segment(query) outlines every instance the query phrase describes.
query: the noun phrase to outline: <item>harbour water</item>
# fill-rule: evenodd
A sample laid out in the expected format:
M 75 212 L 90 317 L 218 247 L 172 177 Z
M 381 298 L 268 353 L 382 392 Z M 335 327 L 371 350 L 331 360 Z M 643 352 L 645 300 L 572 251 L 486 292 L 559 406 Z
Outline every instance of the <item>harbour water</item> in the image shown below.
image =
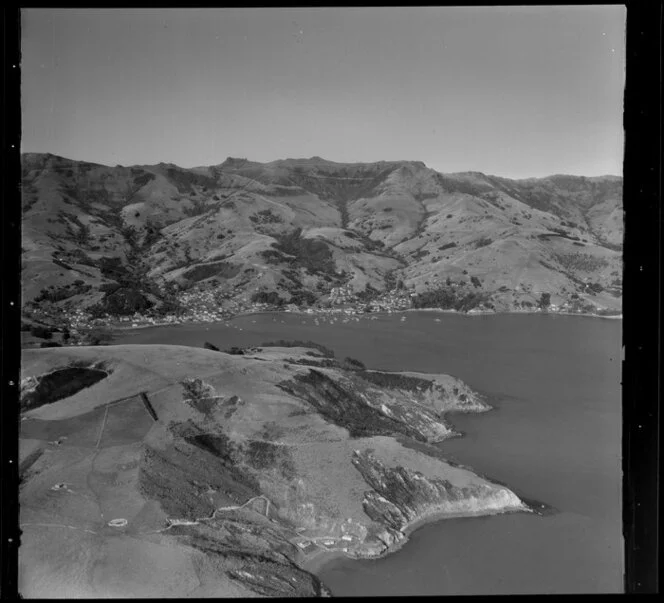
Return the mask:
M 620 370 L 622 321 L 570 316 L 540 315 L 493 315 L 471 317 L 427 312 L 407 313 L 331 321 L 301 315 L 267 314 L 240 317 L 225 325 L 186 325 L 127 331 L 117 343 L 164 343 L 201 346 L 206 340 L 223 349 L 233 346 L 254 345 L 277 339 L 313 340 L 335 350 L 337 357 L 351 356 L 364 362 L 368 368 L 448 373 L 460 378 L 487 397 L 495 410 L 479 415 L 452 415 L 449 420 L 465 435 L 439 444 L 449 458 L 512 488 L 519 495 L 549 504 L 555 512 L 542 516 L 523 514 L 445 520 L 419 528 L 401 550 L 379 560 L 336 559 L 323 566 L 319 575 L 337 596 L 622 592 L 623 576 Z

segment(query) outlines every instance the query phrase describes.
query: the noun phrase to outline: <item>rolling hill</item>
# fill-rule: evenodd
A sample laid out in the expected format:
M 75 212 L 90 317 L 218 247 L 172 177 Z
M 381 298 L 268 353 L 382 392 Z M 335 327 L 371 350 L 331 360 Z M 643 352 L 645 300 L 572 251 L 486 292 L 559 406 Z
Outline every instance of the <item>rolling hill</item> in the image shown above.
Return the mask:
M 111 167 L 44 154 L 27 153 L 22 156 L 22 294 L 25 307 L 91 308 L 98 313 L 121 314 L 168 308 L 184 292 L 207 290 L 238 300 L 307 305 L 325 303 L 335 287 L 368 297 L 399 286 L 417 295 L 444 289 L 477 291 L 490 309 L 507 310 L 536 304 L 544 292 L 555 305 L 566 302 L 620 310 L 622 290 L 622 178 L 611 176 L 590 178 L 560 175 L 537 179 L 513 180 L 473 172 L 441 174 L 416 161 L 384 161 L 373 163 L 337 163 L 316 157 L 259 163 L 231 157 L 219 165 L 186 169 L 171 164 Z
M 319 596 L 328 591 L 308 570 L 316 557 L 333 554 L 369 559 L 392 551 L 404 542 L 414 524 L 424 520 L 535 510 L 509 489 L 445 461 L 433 443 L 455 435 L 446 418 L 447 412 L 483 412 L 491 408 L 464 383 L 448 374 L 390 373 L 348 367 L 316 348 L 270 346 L 244 350 L 243 356 L 172 345 L 122 345 L 28 350 L 22 354 L 20 453 L 20 521 L 19 584 L 26 598 Z

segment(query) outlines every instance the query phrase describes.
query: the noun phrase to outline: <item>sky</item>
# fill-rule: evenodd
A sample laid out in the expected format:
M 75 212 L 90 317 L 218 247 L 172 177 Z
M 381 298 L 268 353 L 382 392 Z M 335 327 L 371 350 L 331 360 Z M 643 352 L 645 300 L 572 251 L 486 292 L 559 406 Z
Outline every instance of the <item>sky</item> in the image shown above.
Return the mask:
M 533 6 L 529 7 L 385 7 L 170 9 L 27 9 L 22 11 L 22 152 L 43 152 L 109 165 L 172 163 L 185 167 L 220 164 L 229 156 L 261 161 L 318 156 L 337 162 L 370 162 L 384 160 L 417 160 L 440 172 L 476 171 L 512 178 L 539 177 L 559 173 L 591 176 L 622 173 L 625 8 L 620 6 Z

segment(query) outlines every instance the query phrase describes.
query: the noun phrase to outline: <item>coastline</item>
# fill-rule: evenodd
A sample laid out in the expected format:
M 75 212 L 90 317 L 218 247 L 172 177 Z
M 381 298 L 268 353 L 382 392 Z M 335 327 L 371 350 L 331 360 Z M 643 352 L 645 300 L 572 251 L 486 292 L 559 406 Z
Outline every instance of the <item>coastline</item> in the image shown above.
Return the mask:
M 314 539 L 314 543 L 320 547 L 304 546 L 304 550 L 292 548 L 291 557 L 299 565 L 301 552 L 302 562 L 301 567 L 320 576 L 321 580 L 329 584 L 339 594 L 346 591 L 344 585 L 346 576 L 356 573 L 360 576 L 359 581 L 363 580 L 362 576 L 367 573 L 384 576 L 385 572 L 381 573 L 381 568 L 387 568 L 387 573 L 394 567 L 401 567 L 408 571 L 409 563 L 421 563 L 424 568 L 424 560 L 436 556 L 436 546 L 444 547 L 441 541 L 450 543 L 446 536 L 449 531 L 455 534 L 464 534 L 468 533 L 476 535 L 475 541 L 479 550 L 483 551 L 485 533 L 500 533 L 501 526 L 505 525 L 510 526 L 514 525 L 520 526 L 524 523 L 527 530 L 531 526 L 534 531 L 545 530 L 545 525 L 559 525 L 560 517 L 555 517 L 541 521 L 534 515 L 511 515 L 504 517 L 488 518 L 482 523 L 478 519 L 466 521 L 455 521 L 445 524 L 441 521 L 452 517 L 443 515 L 438 523 L 437 517 L 418 517 L 418 520 L 403 530 L 408 534 L 408 540 L 413 539 L 408 546 L 400 533 L 396 537 L 401 541 L 378 557 L 377 553 L 385 546 L 379 541 L 372 551 L 371 547 L 362 547 L 362 552 L 377 555 L 357 558 L 353 557 L 354 547 L 358 541 L 349 542 L 348 553 L 344 553 L 343 549 L 347 543 L 339 540 L 331 545 L 338 550 L 327 550 L 320 539 Z M 263 319 L 253 316 L 242 321 L 235 321 L 235 327 L 243 325 L 246 333 L 236 333 L 228 328 L 215 328 L 211 326 L 209 331 L 206 330 L 207 324 L 203 323 L 199 326 L 189 328 L 159 331 L 155 331 L 155 334 L 145 334 L 139 333 L 134 336 L 134 340 L 168 339 L 169 331 L 173 338 L 177 338 L 179 333 L 193 343 L 200 345 L 200 339 L 208 334 L 212 337 L 212 333 L 219 332 L 222 338 L 227 334 L 239 341 L 239 345 L 244 345 L 242 342 L 250 337 L 258 337 L 264 327 L 266 331 L 284 333 L 286 337 L 294 333 L 293 325 L 299 326 L 299 318 L 295 317 L 290 319 L 280 315 L 267 313 Z M 532 325 L 543 323 L 547 331 L 555 331 L 560 328 L 573 331 L 582 328 L 586 331 L 594 332 L 598 330 L 604 332 L 607 328 L 612 333 L 619 332 L 621 326 L 613 323 L 609 325 L 602 325 L 596 322 L 594 327 L 591 321 L 582 321 L 578 323 L 574 320 L 562 319 L 558 322 L 552 319 L 547 320 L 537 319 L 524 319 L 523 323 L 518 319 L 505 318 L 505 319 L 488 320 L 486 328 L 491 329 L 493 324 L 513 325 L 515 330 L 525 327 L 528 329 Z M 473 330 L 483 332 L 487 330 L 476 321 L 472 324 L 456 319 L 443 319 L 437 326 L 431 324 L 436 314 L 424 314 L 411 317 L 411 323 L 407 328 L 411 330 L 416 329 L 415 325 L 420 322 L 425 337 L 432 332 L 445 332 L 450 331 L 454 333 L 456 338 L 456 332 L 464 333 L 474 325 Z M 352 318 L 350 324 L 342 326 L 342 329 L 329 329 L 329 321 L 320 321 L 323 326 L 322 330 L 316 331 L 311 320 L 306 320 L 307 326 L 302 325 L 299 335 L 301 339 L 317 339 L 316 333 L 319 333 L 318 337 L 322 337 L 321 333 L 336 334 L 334 341 L 339 341 L 339 332 L 346 333 L 352 336 L 354 330 L 366 333 L 368 324 L 366 316 L 364 322 L 354 328 Z M 500 385 L 496 387 L 488 387 L 493 382 L 487 379 L 485 383 L 487 392 L 493 390 L 501 393 L 496 394 L 498 400 L 508 400 L 516 398 L 519 392 L 515 394 L 509 387 L 501 388 L 502 381 L 496 381 Z M 387 330 L 391 334 L 394 327 L 399 328 L 396 324 L 406 313 L 399 316 L 383 317 L 376 321 L 376 327 Z M 344 557 L 354 560 L 364 559 L 369 560 L 373 558 L 377 559 L 386 558 L 375 563 L 352 563 L 339 560 Z M 508 483 L 516 478 L 516 474 L 508 471 L 500 474 Z M 425 532 L 418 532 L 416 536 L 412 536 L 420 527 L 425 528 L 430 522 L 432 526 Z M 522 484 L 524 493 L 532 489 L 529 483 L 526 481 Z M 497 557 L 491 560 L 493 568 L 495 563 L 503 559 L 499 550 Z M 494 470 L 495 464 L 488 464 L 485 469 L 490 475 Z M 521 496 L 517 490 L 511 489 L 524 503 L 529 504 L 528 500 Z M 481 455 L 477 454 L 477 463 L 488 457 L 483 451 Z M 534 479 L 539 480 L 543 473 L 533 471 Z M 425 549 L 421 547 L 422 543 L 431 543 L 432 547 Z M 544 493 L 543 500 L 557 500 Z M 420 562 L 414 560 L 421 550 L 425 553 L 419 557 Z M 396 552 L 397 556 L 389 558 L 386 556 L 392 552 Z M 509 559 L 509 551 L 506 550 L 504 559 Z M 518 576 L 519 566 L 515 564 L 515 572 Z M 451 422 L 457 424 L 455 418 L 450 415 Z M 536 490 L 541 495 L 548 490 L 544 489 L 542 491 Z M 470 423 L 466 423 L 469 433 L 471 430 Z M 566 509 L 564 505 L 557 504 L 560 509 Z M 448 329 L 448 325 L 454 325 L 454 330 Z M 462 465 L 463 468 L 472 469 L 472 467 Z M 481 417 L 472 417 L 473 422 Z M 560 513 L 565 522 L 565 513 Z M 410 337 L 410 333 L 406 333 L 405 338 Z M 305 559 L 306 553 L 310 554 L 309 558 Z M 403 551 L 399 551 L 402 546 L 405 547 Z M 465 459 L 460 451 L 459 456 Z M 480 443 L 483 438 L 477 438 Z M 283 320 L 286 324 L 279 324 Z M 263 339 L 256 339 L 256 341 L 263 341 Z M 434 579 L 436 569 L 434 565 Z M 342 341 L 346 342 L 345 335 Z M 131 340 L 132 336 L 125 338 Z M 436 538 L 439 533 L 441 538 Z M 383 536 L 388 543 L 388 538 Z M 455 558 L 452 551 L 451 557 Z M 472 465 L 473 461 L 467 461 Z M 214 338 L 209 340 L 215 342 Z M 479 524 L 479 528 L 474 527 Z M 360 328 L 363 323 L 364 327 Z
M 337 549 L 326 549 L 319 547 L 313 552 L 308 555 L 302 552 L 297 562 L 302 569 L 318 576 L 327 565 L 338 559 L 363 560 L 376 560 L 384 558 L 398 551 L 407 544 L 414 532 L 431 524 L 451 519 L 483 517 L 513 513 L 528 513 L 536 515 L 545 515 L 554 512 L 551 507 L 536 500 L 526 498 L 513 490 L 509 485 L 490 478 L 476 471 L 472 467 L 453 462 L 445 458 L 443 451 L 435 445 L 441 442 L 430 444 L 437 450 L 433 456 L 456 467 L 460 467 L 469 471 L 493 485 L 503 487 L 516 496 L 519 501 L 519 505 L 494 509 L 454 512 L 444 511 L 434 507 L 420 515 L 403 526 L 399 531 L 401 538 L 389 545 L 378 554 L 353 554 Z M 463 433 L 456 431 L 451 422 L 449 424 L 454 433 L 449 437 L 463 437 Z M 495 410 L 494 406 L 484 402 L 487 406 L 486 411 Z
M 512 311 L 508 310 L 502 311 L 490 311 L 460 312 L 456 310 L 452 310 L 436 308 L 421 308 L 419 309 L 412 308 L 394 312 L 392 313 L 405 312 L 428 312 L 450 314 L 472 317 L 477 316 L 506 315 L 547 315 L 556 316 L 560 315 L 567 316 L 574 316 L 594 318 L 619 319 L 622 320 L 623 316 L 622 313 L 618 315 L 604 315 L 584 313 L 566 312 L 557 311 L 553 312 L 531 311 Z
M 303 556 L 297 562 L 300 567 L 306 571 L 318 575 L 326 565 L 337 559 L 364 560 L 368 561 L 381 559 L 398 551 L 407 543 L 414 532 L 431 524 L 446 520 L 454 519 L 492 516 L 518 512 L 537 513 L 522 500 L 522 507 L 509 508 L 501 510 L 491 511 L 465 512 L 452 513 L 445 511 L 434 510 L 425 513 L 405 525 L 400 531 L 404 536 L 396 542 L 388 546 L 379 555 L 354 555 L 338 550 L 319 549 L 308 556 Z
M 606 315 L 566 312 L 516 311 L 502 311 L 498 312 L 492 311 L 465 312 L 436 308 L 409 308 L 402 310 L 352 314 L 352 316 L 387 316 L 409 312 L 424 312 L 442 314 L 449 314 L 468 317 L 507 315 L 535 315 L 570 316 L 616 320 L 622 320 L 624 315 Z M 342 312 L 320 314 L 301 311 L 292 311 L 286 312 L 275 310 L 265 310 L 240 313 L 221 321 L 189 321 L 155 324 L 143 324 L 132 326 L 109 325 L 108 328 L 115 331 L 131 331 L 139 329 L 193 325 L 192 326 L 225 324 L 239 318 L 268 314 L 282 314 L 298 316 L 309 316 L 313 318 L 324 316 L 346 315 Z
M 328 549 L 322 546 L 317 546 L 315 550 L 308 553 L 299 550 L 295 562 L 302 569 L 318 576 L 325 566 L 337 559 L 364 560 L 378 560 L 398 551 L 410 540 L 411 535 L 419 529 L 431 524 L 448 519 L 480 517 L 520 512 L 538 513 L 525 499 L 515 493 L 520 502 L 520 506 L 511 506 L 506 508 L 456 512 L 443 511 L 434 507 L 406 524 L 399 530 L 400 536 L 398 540 L 387 546 L 379 554 L 346 552 L 340 549 Z M 195 322 L 179 323 L 179 325 L 193 325 L 200 326 L 212 324 L 223 324 L 236 318 L 260 315 L 293 314 L 297 316 L 317 316 L 305 312 L 287 312 L 279 313 L 268 311 L 261 311 L 236 315 L 227 321 L 214 323 L 204 322 Z M 423 310 L 413 309 L 393 312 L 372 313 L 386 316 L 408 311 L 415 312 Z M 121 327 L 122 331 L 142 328 L 156 327 L 162 325 L 142 325 L 138 327 Z M 458 312 L 438 309 L 427 309 L 423 311 L 462 314 Z M 462 437 L 463 433 L 455 432 L 450 437 Z M 505 484 L 495 484 L 504 487 L 509 490 L 509 486 Z M 491 480 L 478 474 L 491 483 L 496 483 Z M 487 314 L 498 314 L 493 311 Z M 492 410 L 491 405 L 486 411 Z M 467 467 L 471 472 L 473 468 Z

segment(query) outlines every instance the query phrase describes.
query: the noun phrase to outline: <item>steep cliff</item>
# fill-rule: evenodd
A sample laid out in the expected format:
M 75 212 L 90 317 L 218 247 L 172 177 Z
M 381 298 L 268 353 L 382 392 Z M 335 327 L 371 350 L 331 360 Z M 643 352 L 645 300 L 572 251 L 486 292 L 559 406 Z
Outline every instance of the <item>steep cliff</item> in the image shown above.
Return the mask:
M 461 514 L 482 514 L 512 510 L 525 510 L 526 508 L 519 498 L 506 488 L 489 484 L 474 484 L 463 487 L 455 485 L 445 479 L 427 478 L 418 471 L 398 466 L 389 469 L 369 451 L 354 451 L 352 462 L 372 489 L 364 494 L 363 506 L 368 516 L 390 528 L 400 532 L 412 522 L 437 513 L 450 515 Z

